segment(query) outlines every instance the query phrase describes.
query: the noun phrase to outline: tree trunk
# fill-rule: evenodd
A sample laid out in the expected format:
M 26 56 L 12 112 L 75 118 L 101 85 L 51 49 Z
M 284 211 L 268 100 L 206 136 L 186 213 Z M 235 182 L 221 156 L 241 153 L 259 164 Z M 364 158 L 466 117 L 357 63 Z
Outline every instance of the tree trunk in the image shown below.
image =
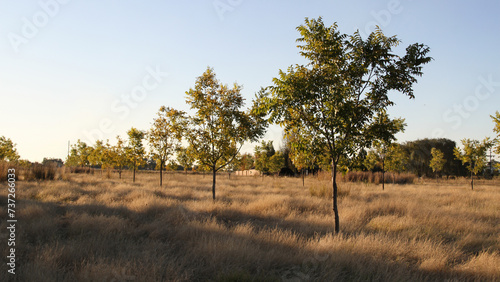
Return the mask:
M 471 189 L 473 190 L 474 183 L 473 178 L 473 174 L 471 170 Z
M 382 173 L 382 186 L 383 190 L 385 189 L 384 184 L 385 186 L 385 163 L 383 159 L 382 164 L 383 164 Z
M 212 189 L 213 199 L 215 202 L 215 194 L 216 178 L 216 172 L 215 165 L 212 170 L 213 172 L 213 182 Z
M 474 184 L 473 179 L 474 163 L 472 160 L 471 165 L 471 188 L 473 191 L 473 186 Z
M 305 186 L 304 181 L 304 169 L 302 169 L 302 176 L 303 188 Z
M 135 179 L 136 177 L 135 178 L 136 174 L 135 176 L 136 172 L 136 164 L 134 160 L 133 169 L 133 181 L 135 184 Z
M 161 161 L 160 164 L 160 188 L 162 185 L 162 175 L 163 165 L 163 161 Z
M 333 207 L 335 222 L 335 233 L 339 233 L 340 228 L 339 227 L 339 218 L 337 201 L 338 193 L 338 189 L 336 181 L 337 168 L 337 164 L 332 159 L 332 172 L 333 192 Z

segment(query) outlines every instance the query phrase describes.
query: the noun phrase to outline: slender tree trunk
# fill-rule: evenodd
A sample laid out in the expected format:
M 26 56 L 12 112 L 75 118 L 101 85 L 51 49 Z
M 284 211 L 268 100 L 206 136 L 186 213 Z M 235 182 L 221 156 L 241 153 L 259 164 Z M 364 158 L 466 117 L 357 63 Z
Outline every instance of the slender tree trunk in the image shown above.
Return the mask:
M 473 179 L 474 181 L 473 177 L 473 173 L 471 170 L 471 189 L 473 190 L 474 182 Z
M 135 176 L 136 172 L 136 164 L 134 160 L 133 167 L 133 181 L 135 184 L 135 179 L 136 177 L 135 178 L 136 174 Z
M 340 228 L 339 227 L 339 221 L 338 206 L 337 201 L 338 193 L 338 189 L 336 181 L 337 167 L 337 165 L 332 158 L 332 172 L 333 192 L 333 207 L 335 222 L 335 233 L 339 233 Z
M 162 185 L 162 175 L 163 165 L 163 161 L 161 161 L 160 164 L 160 188 Z
M 213 173 L 213 182 L 212 189 L 213 199 L 215 202 L 215 194 L 216 178 L 216 170 L 215 165 L 212 169 Z
M 471 162 L 471 189 L 473 190 L 474 183 L 473 179 L 474 181 L 473 176 L 474 167 L 474 163 L 472 160 Z
M 304 179 L 304 169 L 302 169 L 302 176 L 303 188 L 305 186 Z
M 382 186 L 383 190 L 385 189 L 384 184 L 385 186 L 385 162 L 383 159 L 382 164 L 383 164 L 382 173 Z

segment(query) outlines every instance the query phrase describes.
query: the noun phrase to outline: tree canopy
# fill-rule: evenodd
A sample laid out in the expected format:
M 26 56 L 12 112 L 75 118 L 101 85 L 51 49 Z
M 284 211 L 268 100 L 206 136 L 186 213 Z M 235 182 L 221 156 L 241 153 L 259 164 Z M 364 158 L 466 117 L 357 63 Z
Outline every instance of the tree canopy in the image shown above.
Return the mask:
M 496 142 L 495 151 L 496 154 L 500 154 L 500 112 L 497 111 L 494 117 L 492 114 L 491 118 L 492 118 L 494 123 L 494 127 L 493 131 L 497 134 L 496 139 L 493 141 Z M 500 169 L 500 164 L 498 164 L 498 168 Z
M 195 112 L 194 116 L 190 117 L 189 121 L 190 123 L 186 135 L 192 153 L 201 166 L 209 167 L 213 174 L 213 181 L 212 190 L 213 198 L 215 201 L 216 172 L 225 167 L 235 159 L 245 141 L 255 141 L 262 136 L 265 130 L 265 124 L 260 115 L 252 114 L 241 109 L 244 105 L 244 100 L 241 94 L 241 86 L 235 83 L 232 88 L 220 83 L 217 79 L 213 69 L 209 68 L 200 76 L 196 79 L 195 87 L 186 92 L 187 96 L 186 101 Z
M 16 161 L 20 159 L 20 157 L 15 146 L 16 144 L 13 143 L 11 139 L 7 138 L 4 136 L 0 136 L 0 161 L 8 161 L 12 162 Z
M 133 182 L 135 182 L 136 174 L 136 168 L 144 164 L 145 164 L 144 155 L 145 157 L 145 149 L 143 143 L 145 136 L 145 132 L 132 127 L 127 133 L 129 138 L 128 141 L 128 145 L 126 148 L 128 160 L 128 163 L 132 166 L 133 170 Z
M 444 157 L 444 153 L 440 150 L 436 148 L 432 148 L 431 151 L 432 158 L 429 165 L 433 172 L 438 173 L 442 171 L 446 163 L 446 159 Z
M 471 172 L 471 189 L 473 189 L 473 174 L 476 175 L 484 169 L 486 165 L 486 152 L 493 144 L 489 138 L 486 138 L 482 141 L 477 140 L 465 139 L 461 140 L 463 148 L 461 149 L 457 147 L 454 151 L 456 158 L 466 165 L 467 169 Z
M 162 186 L 162 174 L 163 167 L 170 156 L 174 154 L 175 150 L 180 146 L 182 138 L 183 132 L 186 126 L 185 113 L 168 107 L 162 106 L 159 110 L 152 126 L 147 135 L 153 158 L 159 162 L 160 166 L 160 186 Z

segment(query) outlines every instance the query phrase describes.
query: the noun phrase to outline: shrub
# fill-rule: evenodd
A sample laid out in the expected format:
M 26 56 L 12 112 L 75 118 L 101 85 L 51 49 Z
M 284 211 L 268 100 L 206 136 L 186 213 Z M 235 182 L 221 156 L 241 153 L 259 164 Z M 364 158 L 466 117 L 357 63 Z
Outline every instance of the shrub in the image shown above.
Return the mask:
M 34 163 L 31 167 L 26 174 L 25 177 L 26 180 L 54 180 L 55 178 L 57 169 L 55 165 L 51 164 L 43 165 L 39 163 Z
M 340 178 L 345 182 L 359 182 L 379 184 L 382 183 L 382 172 L 357 171 L 352 171 L 354 172 L 349 172 Z M 384 183 L 407 184 L 413 184 L 416 178 L 415 174 L 407 173 L 398 173 L 386 172 L 384 178 Z
M 0 161 L 0 182 L 7 181 L 8 177 L 7 176 L 9 172 L 7 171 L 10 169 L 14 168 L 16 172 L 15 173 L 15 179 L 18 180 L 19 172 L 19 167 L 13 163 L 11 162 Z

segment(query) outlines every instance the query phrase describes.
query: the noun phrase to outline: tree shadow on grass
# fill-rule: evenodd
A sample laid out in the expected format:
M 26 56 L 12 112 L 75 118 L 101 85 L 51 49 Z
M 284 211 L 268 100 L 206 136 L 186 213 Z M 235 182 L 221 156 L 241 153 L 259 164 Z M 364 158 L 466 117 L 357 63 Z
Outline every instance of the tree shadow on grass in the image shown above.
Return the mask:
M 303 243 L 333 231 L 333 227 L 272 216 L 260 216 L 248 215 L 235 210 L 224 210 L 218 213 L 202 213 L 188 209 L 182 203 L 169 206 L 152 206 L 136 212 L 125 207 L 112 207 L 99 204 L 85 204 L 44 202 L 33 199 L 20 199 L 17 204 L 21 211 L 31 206 L 37 206 L 41 214 L 18 215 L 18 249 L 17 256 L 19 268 L 15 277 L 7 276 L 7 265 L 1 264 L 1 281 L 27 281 L 32 279 L 34 274 L 41 275 L 39 281 L 55 279 L 62 281 L 84 281 L 97 268 L 104 281 L 120 280 L 151 281 L 177 280 L 182 281 L 242 281 L 272 280 L 290 281 L 417 280 L 474 279 L 471 273 L 459 273 L 451 270 L 439 271 L 420 269 L 417 262 L 405 257 L 399 261 L 374 257 L 371 253 L 345 248 L 340 248 L 317 252 Z M 7 197 L 0 196 L 1 218 L 5 223 Z M 245 225 L 251 229 L 244 233 L 237 228 Z M 355 238 L 358 234 L 352 233 L 344 236 Z M 5 248 L 2 254 L 4 258 L 9 254 Z

